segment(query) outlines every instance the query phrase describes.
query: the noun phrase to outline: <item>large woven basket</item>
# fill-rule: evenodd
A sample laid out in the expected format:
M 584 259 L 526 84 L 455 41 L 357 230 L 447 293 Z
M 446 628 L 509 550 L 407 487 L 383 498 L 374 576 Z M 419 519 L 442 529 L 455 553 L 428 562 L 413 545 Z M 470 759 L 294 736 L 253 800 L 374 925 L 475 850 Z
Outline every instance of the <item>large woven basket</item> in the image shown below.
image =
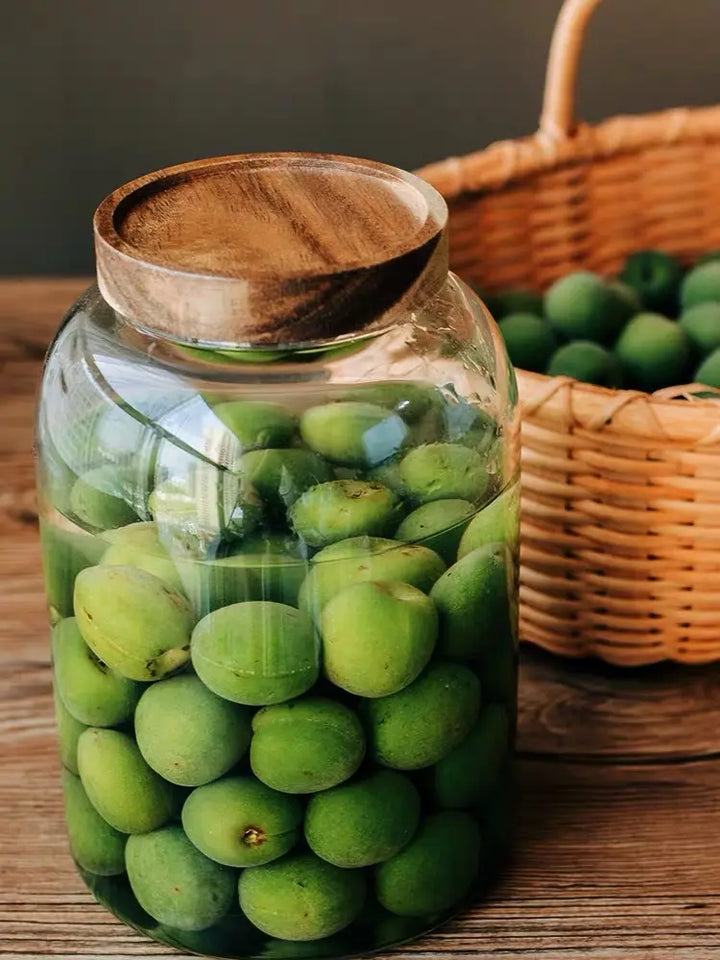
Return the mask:
M 594 655 L 619 665 L 641 665 L 666 659 L 697 664 L 720 658 L 720 401 L 696 401 L 682 388 L 650 395 L 634 391 L 616 391 L 518 370 L 523 415 L 521 593 L 521 638 L 568 656 Z M 574 123 L 574 95 L 579 57 L 587 24 L 600 0 L 565 0 L 551 46 L 540 130 L 529 138 L 495 144 L 478 153 L 433 164 L 419 172 L 445 195 L 451 210 L 451 260 L 454 271 L 489 292 L 524 287 L 543 289 L 569 270 L 590 269 L 610 276 L 618 271 L 628 253 L 645 248 L 661 248 L 688 262 L 705 251 L 720 247 L 720 107 L 675 110 L 647 115 L 615 118 L 594 126 Z

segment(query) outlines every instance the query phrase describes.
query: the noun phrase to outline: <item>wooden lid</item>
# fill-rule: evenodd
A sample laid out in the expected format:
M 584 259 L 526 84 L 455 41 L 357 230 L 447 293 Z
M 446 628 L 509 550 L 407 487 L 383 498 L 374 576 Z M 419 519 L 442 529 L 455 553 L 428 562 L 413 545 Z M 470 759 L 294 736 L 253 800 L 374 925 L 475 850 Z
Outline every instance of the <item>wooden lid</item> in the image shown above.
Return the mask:
M 390 323 L 438 290 L 447 273 L 446 202 L 425 181 L 398 169 L 364 160 L 326 155 L 279 153 L 222 157 L 188 163 L 152 173 L 120 187 L 101 203 L 94 218 L 98 284 L 104 299 L 133 324 L 182 342 L 216 344 L 295 344 L 334 339 Z

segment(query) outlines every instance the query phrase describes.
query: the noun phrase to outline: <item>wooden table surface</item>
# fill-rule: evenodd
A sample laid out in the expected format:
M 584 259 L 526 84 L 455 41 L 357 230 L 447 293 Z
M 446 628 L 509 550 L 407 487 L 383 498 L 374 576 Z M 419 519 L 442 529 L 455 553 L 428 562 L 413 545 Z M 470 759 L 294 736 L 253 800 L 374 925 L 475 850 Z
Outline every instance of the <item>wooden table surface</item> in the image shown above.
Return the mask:
M 527 648 L 523 655 L 520 720 L 520 802 L 516 861 L 490 900 L 426 939 L 396 952 L 428 958 L 461 957 L 498 960 L 720 960 L 720 668 L 684 669 L 664 666 L 630 674 L 587 664 L 567 664 Z M 0 388 L 2 423 L 0 434 L 0 573 L 2 577 L 0 660 L 0 955 L 6 957 L 50 956 L 109 958 L 145 955 L 175 957 L 182 955 L 136 935 L 95 904 L 75 873 L 64 839 L 52 712 L 47 630 L 43 602 L 33 489 L 32 430 L 34 398 L 45 348 L 64 310 L 85 285 L 80 280 L 0 281 Z

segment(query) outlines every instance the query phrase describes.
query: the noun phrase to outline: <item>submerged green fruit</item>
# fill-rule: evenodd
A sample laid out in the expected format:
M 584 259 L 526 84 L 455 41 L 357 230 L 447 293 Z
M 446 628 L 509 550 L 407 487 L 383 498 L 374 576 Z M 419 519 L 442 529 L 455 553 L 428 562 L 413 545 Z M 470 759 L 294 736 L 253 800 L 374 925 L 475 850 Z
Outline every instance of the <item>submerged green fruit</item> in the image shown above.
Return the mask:
M 339 867 L 348 868 L 366 867 L 386 860 L 400 851 L 412 838 L 420 819 L 421 802 L 416 788 L 406 776 L 392 770 L 379 770 L 363 779 L 338 786 L 315 795 L 309 802 L 305 823 L 305 835 L 309 846 L 321 858 Z
M 228 700 L 249 705 L 261 705 L 279 703 L 302 694 L 314 684 L 319 672 L 319 649 L 314 627 L 308 616 L 293 607 L 268 601 L 251 601 L 223 607 L 209 614 L 198 623 L 192 635 L 192 663 L 199 677 L 214 693 Z
M 480 547 L 499 542 L 506 542 L 512 549 L 519 541 L 519 525 L 520 491 L 519 483 L 514 483 L 474 516 L 463 533 L 457 551 L 457 559 L 460 560 L 469 553 Z
M 365 881 L 361 871 L 342 870 L 309 853 L 301 853 L 266 865 L 247 869 L 240 875 L 239 896 L 241 909 L 254 925 L 268 935 L 282 940 L 311 941 L 328 937 L 349 925 L 361 911 L 365 897 Z
M 621 366 L 617 358 L 608 350 L 596 343 L 583 340 L 577 340 L 560 347 L 552 357 L 546 371 L 548 376 L 566 376 L 588 383 L 611 388 L 619 388 L 622 384 L 623 379 Z
M 300 428 L 303 439 L 310 448 L 335 463 L 369 467 L 379 464 L 395 455 L 402 447 L 408 432 L 406 424 L 398 414 L 376 404 L 353 401 L 341 401 L 308 408 L 301 417 Z
M 465 808 L 475 806 L 494 790 L 503 764 L 510 752 L 510 724 L 507 708 L 498 704 L 489 704 L 482 709 L 477 724 L 464 741 L 449 754 L 439 761 L 434 770 L 434 791 L 438 803 L 445 808 Z
M 360 535 L 381 536 L 390 532 L 397 522 L 398 500 L 392 491 L 376 482 L 357 480 L 336 480 L 310 488 L 291 507 L 289 516 L 293 529 L 310 546 L 322 547 L 341 540 Z
M 509 357 L 514 366 L 531 371 L 543 372 L 552 354 L 557 346 L 557 338 L 550 324 L 539 316 L 529 313 L 514 313 L 507 316 L 499 322 L 499 328 L 504 340 Z
M 52 636 L 52 652 L 55 681 L 60 698 L 70 713 L 84 725 L 107 727 L 121 724 L 131 717 L 141 694 L 141 686 L 109 668 L 106 664 L 99 660 L 82 638 L 75 618 L 67 618 L 60 621 L 54 629 Z
M 220 863 L 235 867 L 250 867 L 268 863 L 288 853 L 299 840 L 304 812 L 300 799 L 274 790 L 252 777 L 227 777 L 195 789 L 185 802 L 182 813 L 183 826 L 189 839 L 203 854 Z
M 181 593 L 185 591 L 178 570 L 166 547 L 161 543 L 158 525 L 152 522 L 142 522 L 128 525 L 105 533 L 104 538 L 109 544 L 101 560 L 102 565 L 127 566 L 136 567 L 156 576 Z
M 90 802 L 79 778 L 64 769 L 62 776 L 66 824 L 72 856 L 82 869 L 99 876 L 111 876 L 123 873 L 125 868 L 124 854 L 127 837 L 112 827 L 103 819 Z
M 258 401 L 228 401 L 213 406 L 213 412 L 235 435 L 239 441 L 242 450 L 246 451 L 260 448 L 285 447 L 290 441 L 296 429 L 296 420 L 285 408 L 277 404 Z
M 235 902 L 236 884 L 235 872 L 208 859 L 191 844 L 180 827 L 172 825 L 143 835 L 130 837 L 126 849 L 126 863 L 129 880 L 134 894 L 143 909 L 159 922 L 185 931 L 202 930 L 212 926 L 231 910 Z
M 677 323 L 657 314 L 644 313 L 635 317 L 627 326 L 616 343 L 615 352 L 622 366 L 629 385 L 651 392 L 661 388 L 684 382 L 687 376 L 690 359 L 690 346 L 686 333 Z
M 421 504 L 430 501 L 448 499 L 462 499 L 475 502 L 480 499 L 486 491 L 489 481 L 486 461 L 475 451 L 462 445 L 447 443 L 432 443 L 414 448 L 405 456 L 400 465 L 400 472 L 412 498 Z
M 86 725 L 79 722 L 72 716 L 62 702 L 55 687 L 54 692 L 54 702 L 59 752 L 62 765 L 73 774 L 78 774 L 77 753 L 77 746 L 79 738 L 83 731 L 87 729 Z
M 269 449 L 249 451 L 241 459 L 239 469 L 247 478 L 269 509 L 282 512 L 296 501 L 300 495 L 313 486 L 324 483 L 333 479 L 331 468 L 321 457 L 310 451 L 299 449 Z
M 122 833 L 145 833 L 162 825 L 178 810 L 179 796 L 175 788 L 158 776 L 144 761 L 133 739 L 126 734 L 115 730 L 89 728 L 81 734 L 78 743 L 78 767 L 83 786 L 91 803 L 105 821 Z
M 190 659 L 189 646 L 194 616 L 188 601 L 159 578 L 135 567 L 125 566 L 98 566 L 80 571 L 75 582 L 74 607 L 79 629 L 86 643 L 103 662 L 124 676 L 135 680 L 148 681 L 160 678 L 180 668 Z
M 406 516 L 395 532 L 395 539 L 407 541 L 421 541 L 423 545 L 433 550 L 441 556 L 446 563 L 454 563 L 460 541 L 476 508 L 470 501 L 459 499 L 446 499 L 431 501 L 422 505 Z
M 251 735 L 250 714 L 241 707 L 217 697 L 194 675 L 180 675 L 154 684 L 146 689 L 135 711 L 135 729 L 138 746 L 143 757 L 150 767 L 171 783 L 187 786 L 206 784 L 228 772 L 242 757 L 248 748 Z
M 365 753 L 365 740 L 359 719 L 349 708 L 337 702 L 317 697 L 310 697 L 268 707 L 258 711 L 253 720 L 253 738 L 251 742 L 250 757 L 253 771 L 260 780 L 272 788 L 287 793 L 311 793 L 330 788 L 349 778 L 359 767 Z
M 127 469 L 110 465 L 104 465 L 88 471 L 76 480 L 70 493 L 70 508 L 85 526 L 103 530 L 124 526 L 138 520 L 137 512 L 131 504 L 133 499 L 132 478 Z
M 80 571 L 99 562 L 107 547 L 107 543 L 98 536 L 74 532 L 50 525 L 41 518 L 39 523 L 42 547 L 42 555 L 45 589 L 52 623 L 63 617 L 71 617 L 73 613 L 73 593 L 75 578 Z

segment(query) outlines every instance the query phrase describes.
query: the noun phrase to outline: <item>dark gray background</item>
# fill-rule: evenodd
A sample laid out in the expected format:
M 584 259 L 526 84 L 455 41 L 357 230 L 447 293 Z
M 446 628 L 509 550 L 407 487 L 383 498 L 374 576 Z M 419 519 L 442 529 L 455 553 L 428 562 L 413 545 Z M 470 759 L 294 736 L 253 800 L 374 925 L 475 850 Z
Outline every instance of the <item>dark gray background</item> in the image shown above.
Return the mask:
M 0 0 L 0 274 L 88 272 L 92 267 L 91 218 L 95 206 L 114 186 L 157 167 L 202 156 L 261 150 L 291 149 L 328 151 L 366 156 L 408 167 L 477 149 L 493 140 L 530 133 L 537 123 L 548 42 L 559 0 L 174 0 Z M 620 112 L 640 112 L 685 103 L 710 103 L 720 100 L 719 0 L 606 0 L 593 21 L 583 65 L 580 96 L 582 116 L 592 120 Z

